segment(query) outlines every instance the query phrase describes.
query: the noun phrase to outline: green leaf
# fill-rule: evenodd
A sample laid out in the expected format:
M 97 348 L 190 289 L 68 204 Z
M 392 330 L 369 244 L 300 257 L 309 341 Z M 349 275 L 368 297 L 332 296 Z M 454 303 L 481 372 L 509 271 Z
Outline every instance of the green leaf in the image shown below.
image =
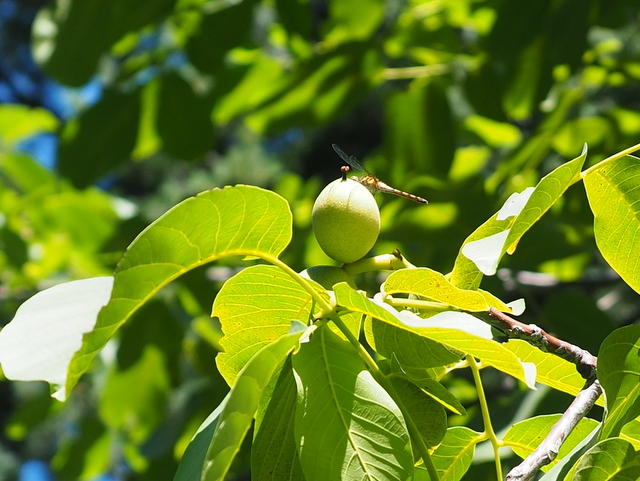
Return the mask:
M 101 418 L 109 428 L 128 434 L 129 438 L 137 444 L 144 442 L 152 431 L 162 420 L 166 413 L 166 404 L 171 386 L 163 352 L 156 346 L 149 344 L 143 348 L 142 353 L 133 365 L 121 367 L 114 366 L 110 369 L 105 383 L 100 395 L 99 411 Z
M 454 395 L 435 378 L 439 375 L 443 375 L 447 372 L 444 367 L 434 368 L 433 369 L 414 367 L 404 367 L 400 364 L 396 355 L 392 353 L 391 360 L 380 359 L 379 365 L 387 375 L 407 380 L 420 388 L 423 392 L 445 408 L 456 414 L 463 415 L 466 410 Z M 384 326 L 391 327 L 384 323 L 377 321 L 373 322 Z M 419 336 L 411 334 L 415 338 L 425 340 Z M 406 334 L 410 333 L 396 329 L 396 331 Z M 441 369 L 440 373 L 436 372 Z M 416 354 L 420 355 L 416 350 Z
M 439 343 L 421 336 L 417 334 L 374 319 L 368 319 L 365 323 L 365 333 L 367 341 L 376 352 L 389 359 L 395 359 L 403 369 L 439 367 L 457 362 L 461 359 L 462 354 L 452 350 Z
M 466 411 L 464 407 L 456 397 L 440 383 L 434 379 L 427 376 L 418 379 L 414 376 L 410 376 L 410 381 L 421 387 L 424 392 L 434 400 L 457 415 L 462 415 L 466 413 Z
M 558 481 L 563 480 L 583 454 L 597 442 L 597 438 L 600 431 L 601 424 L 599 423 L 593 430 L 568 453 L 544 474 L 539 481 Z
M 640 418 L 636 418 L 630 422 L 625 425 L 621 430 L 620 437 L 624 439 L 632 444 L 636 450 L 640 450 Z
M 213 147 L 213 128 L 211 120 L 211 109 L 212 99 L 197 94 L 191 85 L 177 74 L 169 74 L 161 79 L 157 117 L 157 131 L 162 140 L 162 146 L 165 151 L 178 159 L 191 160 L 198 160 Z
M 128 161 L 136 141 L 139 123 L 141 101 L 139 89 L 129 93 L 123 93 L 112 90 L 106 91 L 99 102 L 65 125 L 61 134 L 61 141 L 58 153 L 58 162 L 61 173 L 70 179 L 76 186 L 85 187 L 91 184 L 120 165 Z
M 58 121 L 52 113 L 44 109 L 38 108 L 30 108 L 24 105 L 0 105 L 0 150 L 5 150 L 1 147 L 12 147 L 19 141 L 39 133 L 48 132 L 52 132 L 58 127 Z
M 436 448 L 431 457 L 438 474 L 440 481 L 457 481 L 461 479 L 468 469 L 471 463 L 475 449 L 476 444 L 482 439 L 482 435 L 466 427 L 456 426 L 448 429 L 446 434 L 440 445 Z
M 574 396 L 584 388 L 585 380 L 577 371 L 575 365 L 555 355 L 541 351 L 524 340 L 511 339 L 503 346 L 515 354 L 521 361 L 532 363 L 536 366 L 536 382 L 549 386 L 560 391 L 568 393 Z M 604 401 L 602 397 L 597 400 L 597 405 L 604 406 Z
M 521 141 L 521 133 L 517 126 L 503 122 L 499 122 L 493 119 L 476 115 L 471 115 L 466 117 L 464 123 L 466 128 L 477 135 L 488 145 L 492 147 L 514 147 Z
M 603 117 L 581 117 L 572 119 L 562 125 L 562 126 L 554 136 L 552 144 L 555 150 L 564 156 L 570 155 L 578 149 L 585 143 L 588 143 L 592 148 L 599 145 L 605 139 L 609 138 L 612 134 L 612 126 L 611 121 Z
M 408 312 L 399 313 L 386 304 L 382 307 L 352 289 L 345 283 L 338 283 L 334 287 L 338 305 L 345 307 L 354 311 L 369 315 L 392 326 L 414 333 L 437 342 L 444 346 L 473 356 L 488 364 L 521 380 L 532 388 L 535 382 L 535 374 L 529 369 L 525 370 L 524 366 L 516 356 L 497 342 L 490 339 L 491 331 L 488 325 L 468 314 L 454 311 L 445 312 L 424 320 Z
M 216 356 L 216 366 L 229 385 L 233 384 L 238 373 L 246 363 L 260 348 L 289 332 L 291 321 L 297 320 L 307 324 L 312 306 L 311 295 L 285 272 L 275 266 L 259 265 L 246 268 L 226 281 L 220 290 L 214 302 L 212 315 L 219 318 L 224 335 L 219 341 L 224 350 Z
M 162 0 L 138 3 L 125 0 L 80 0 L 62 1 L 58 0 L 51 8 L 41 10 L 34 23 L 33 31 L 34 43 L 34 56 L 44 67 L 48 74 L 67 85 L 80 86 L 88 82 L 95 72 L 101 56 L 106 53 L 113 43 L 130 30 L 135 30 L 160 20 L 171 11 L 176 0 Z
M 225 407 L 230 397 L 231 393 L 230 391 L 216 408 L 207 417 L 198 428 L 188 445 L 181 459 L 173 481 L 192 481 L 200 478 L 202 473 L 209 445 L 219 423 L 220 415 Z
M 296 385 L 291 368 L 291 364 L 287 362 L 281 371 L 262 418 L 256 418 L 256 431 L 251 449 L 251 480 L 256 481 L 304 481 L 303 475 L 297 453 L 294 432 L 294 425 L 296 401 L 297 396 Z
M 93 358 L 117 330 L 133 313 L 162 287 L 189 270 L 225 256 L 256 256 L 275 257 L 283 251 L 291 237 L 291 215 L 288 204 L 283 198 L 272 192 L 252 186 L 238 186 L 207 191 L 181 202 L 145 229 L 130 246 L 116 269 L 112 295 L 108 305 L 103 308 L 93 331 L 85 335 L 81 349 L 75 354 L 69 366 L 66 383 L 68 393 L 81 375 L 88 369 Z
M 407 380 L 397 377 L 391 377 L 392 384 L 402 406 L 403 411 L 409 414 L 412 418 L 419 431 L 426 446 L 430 448 L 439 444 L 442 440 L 446 433 L 447 427 L 447 417 L 443 406 L 430 397 L 421 389 Z M 414 458 L 418 459 L 420 456 L 417 452 Z
M 22 191 L 26 194 L 29 193 L 48 191 L 55 191 L 60 189 L 56 176 L 40 164 L 30 156 L 15 152 L 3 154 L 0 164 L 0 168 L 3 175 L 10 183 L 13 187 Z
M 594 214 L 594 231 L 597 246 L 607 262 L 636 292 L 640 292 L 640 265 L 635 254 L 640 251 L 640 187 L 640 158 L 628 155 L 622 158 L 601 162 L 584 173 L 584 182 L 590 206 Z
M 607 411 L 600 439 L 617 436 L 624 425 L 640 414 L 640 325 L 624 326 L 616 330 L 607 337 L 602 344 L 598 356 L 597 375 L 605 392 Z
M 329 22 L 333 28 L 329 30 L 324 40 L 330 43 L 342 41 L 350 39 L 369 39 L 375 29 L 380 27 L 380 23 L 384 20 L 385 8 L 385 2 L 378 0 L 353 0 L 349 2 L 329 2 L 330 18 Z M 366 11 L 367 15 L 363 17 L 362 12 Z
M 524 458 L 533 452 L 544 439 L 552 427 L 560 418 L 562 414 L 554 414 L 552 415 L 543 415 L 530 418 L 515 424 L 508 430 L 503 439 L 504 443 L 508 446 L 519 456 Z M 550 468 L 570 452 L 585 438 L 590 434 L 599 423 L 597 421 L 583 417 L 566 439 L 560 448 L 557 456 L 553 462 L 542 468 L 545 471 Z
M 230 392 L 229 397 L 222 411 L 208 449 L 200 481 L 224 481 L 235 455 L 238 451 L 244 438 L 250 427 L 265 389 L 272 377 L 281 366 L 288 354 L 296 347 L 303 332 L 298 332 L 284 336 L 261 349 L 245 366 L 238 376 L 235 383 Z
M 436 79 L 424 79 L 427 81 L 411 83 L 409 87 L 393 94 L 387 102 L 385 112 L 385 139 L 384 154 L 386 159 L 393 159 L 388 172 L 375 171 L 379 176 L 385 175 L 384 180 L 395 183 L 406 179 L 408 173 L 428 173 L 435 176 L 445 177 L 451 169 L 457 142 L 456 137 L 457 125 L 444 84 Z
M 498 212 L 473 232 L 463 243 L 450 276 L 450 283 L 465 289 L 476 289 L 480 284 L 483 275 L 494 275 L 498 264 L 505 252 L 512 254 L 521 238 L 560 198 L 567 189 L 577 180 L 587 155 L 586 144 L 580 156 L 562 165 L 547 175 L 533 188 L 529 188 L 519 194 L 512 195 Z
M 413 461 L 408 433 L 400 411 L 389 395 L 373 378 L 349 343 L 340 339 L 325 325 L 314 332 L 309 342 L 303 345 L 293 358 L 293 363 L 298 393 L 296 412 L 295 431 L 303 473 L 307 481 L 355 480 L 407 480 L 413 471 Z
M 256 0 L 244 0 L 240 2 L 220 4 L 212 11 L 201 16 L 198 30 L 189 39 L 186 48 L 190 60 L 202 71 L 222 75 L 225 58 L 229 51 L 235 47 L 251 47 L 253 43 L 251 41 L 252 21 L 256 4 Z M 233 35 L 220 35 L 222 31 L 233 32 Z
M 246 117 L 246 124 L 257 132 L 277 132 L 293 127 L 298 128 L 326 123 L 352 102 L 371 90 L 377 81 L 381 65 L 378 51 L 371 47 L 369 40 L 341 44 L 334 49 L 312 56 L 307 60 L 298 63 L 293 70 L 286 71 L 267 85 L 262 78 L 259 91 L 269 90 L 269 95 L 263 95 L 264 100 Z M 256 92 L 251 97 L 256 97 L 260 94 Z
M 148 303 L 136 314 L 135 321 L 125 326 L 118 338 L 117 354 L 106 370 L 101 383 L 101 389 L 98 395 L 98 410 L 101 419 L 108 428 L 138 446 L 149 440 L 160 424 L 167 421 L 169 399 L 173 386 L 171 381 L 179 378 L 179 366 L 181 359 L 181 350 L 184 328 L 171 309 L 163 302 L 156 300 Z
M 449 276 L 450 283 L 462 289 L 476 289 L 480 286 L 483 276 L 483 272 L 489 275 L 493 274 L 497 268 L 509 229 L 513 222 L 513 218 L 498 218 L 499 212 L 479 226 L 465 239 L 456 258 L 453 269 Z M 478 246 L 471 253 L 467 251 L 463 254 L 463 249 L 468 249 L 467 245 Z M 513 195 L 505 203 L 506 206 L 513 199 Z M 469 259 L 470 255 L 474 260 Z M 484 259 L 484 265 L 481 264 Z
M 413 269 L 404 269 L 392 272 L 383 285 L 383 292 L 387 294 L 404 293 L 416 295 L 446 304 L 464 310 L 474 312 L 487 312 L 491 306 L 500 310 L 510 312 L 509 307 L 501 301 L 487 292 L 483 293 L 477 290 L 467 290 L 458 288 L 449 282 L 442 273 L 427 268 L 417 268 Z
M 569 187 L 579 179 L 579 174 L 586 159 L 588 146 L 584 144 L 581 154 L 576 158 L 561 165 L 541 179 L 535 188 L 524 208 L 515 219 L 505 243 L 507 253 L 513 254 L 521 238 L 560 198 Z
M 260 132 L 284 130 L 293 126 L 298 128 L 325 122 L 366 92 L 376 83 L 380 65 L 378 53 L 367 41 L 345 43 L 299 62 L 289 70 L 270 56 L 265 55 L 255 61 L 241 80 L 235 82 L 234 88 L 215 106 L 214 117 L 217 124 L 225 124 L 237 116 L 249 113 L 246 117 L 246 124 L 253 129 Z
M 66 395 L 64 386 L 69 363 L 81 344 L 83 334 L 93 330 L 99 310 L 108 302 L 114 281 L 112 277 L 99 277 L 60 284 L 35 294 L 20 306 L 11 322 L 0 331 L 0 363 L 7 379 L 27 381 L 34 380 L 45 380 L 58 389 L 52 396 L 63 401 Z
M 625 440 L 618 438 L 612 438 L 601 441 L 587 451 L 565 479 L 567 481 L 637 481 L 640 477 L 640 452 L 634 450 L 633 446 Z

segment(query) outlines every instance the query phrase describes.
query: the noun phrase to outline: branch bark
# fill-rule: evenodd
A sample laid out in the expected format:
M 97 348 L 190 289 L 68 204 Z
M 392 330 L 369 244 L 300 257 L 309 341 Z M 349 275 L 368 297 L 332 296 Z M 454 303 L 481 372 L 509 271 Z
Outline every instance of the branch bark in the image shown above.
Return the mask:
M 557 338 L 549 334 L 539 327 L 533 324 L 525 324 L 494 308 L 490 308 L 487 314 L 483 315 L 483 319 L 496 328 L 502 331 L 509 337 L 525 340 L 541 350 L 558 356 L 576 365 L 577 370 L 580 375 L 587 380 L 595 380 L 596 370 L 597 358 L 587 351 L 579 347 Z
M 512 469 L 506 476 L 506 481 L 529 481 L 535 476 L 541 467 L 550 463 L 555 459 L 562 444 L 581 419 L 589 412 L 602 392 L 602 388 L 596 377 L 597 358 L 586 350 L 555 337 L 533 324 L 525 324 L 491 307 L 483 317 L 489 324 L 503 332 L 509 337 L 525 340 L 541 350 L 558 356 L 576 365 L 577 371 L 587 380 L 585 385 L 575 398 L 568 408 L 534 452 L 525 458 L 522 463 Z
M 522 463 L 512 469 L 506 476 L 506 481 L 528 481 L 532 479 L 541 467 L 551 462 L 555 459 L 562 444 L 577 424 L 587 413 L 603 391 L 597 379 L 586 383 L 584 388 L 577 395 L 574 400 L 535 451 L 525 458 Z

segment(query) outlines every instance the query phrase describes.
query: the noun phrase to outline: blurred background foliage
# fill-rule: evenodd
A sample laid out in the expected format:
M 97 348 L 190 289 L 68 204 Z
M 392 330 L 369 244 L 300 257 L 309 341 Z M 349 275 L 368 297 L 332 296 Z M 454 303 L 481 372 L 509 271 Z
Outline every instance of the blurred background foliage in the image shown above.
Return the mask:
M 379 195 L 383 224 L 375 254 L 398 248 L 414 263 L 449 272 L 462 241 L 512 194 L 536 183 L 546 172 L 579 154 L 585 141 L 589 147 L 589 165 L 638 141 L 640 134 L 640 16 L 636 0 L 537 0 L 529 3 L 501 0 L 165 0 L 138 2 L 125 0 L 0 0 L 0 326 L 9 322 L 19 304 L 36 291 L 65 280 L 109 274 L 124 249 L 149 222 L 186 196 L 217 186 L 244 182 L 270 188 L 287 198 L 294 213 L 294 239 L 284 259 L 297 269 L 333 262 L 321 252 L 309 230 L 312 201 L 326 182 L 338 177 L 340 162 L 329 145 L 338 143 L 384 181 L 430 199 L 428 207 Z M 213 363 L 221 332 L 209 315 L 216 290 L 238 267 L 237 261 L 196 270 L 175 283 L 134 318 L 104 352 L 92 375 L 85 377 L 65 406 L 52 401 L 44 384 L 0 382 L 0 480 L 171 479 L 178 459 L 199 424 L 228 390 Z M 524 238 L 518 251 L 485 286 L 508 301 L 525 296 L 529 308 L 523 318 L 593 351 L 612 328 L 634 322 L 640 315 L 637 297 L 606 265 L 596 251 L 592 233 L 592 219 L 581 184 L 574 185 L 560 203 Z M 498 430 L 534 413 L 561 412 L 571 398 L 545 389 L 528 393 L 506 378 L 485 372 Z M 448 378 L 449 388 L 468 406 L 468 416 L 449 420 L 478 427 L 475 391 L 464 374 Z M 480 449 L 466 479 L 491 479 L 490 454 Z M 245 449 L 236 460 L 236 479 L 248 479 L 248 457 Z M 360 287 L 376 289 L 377 276 L 364 276 Z

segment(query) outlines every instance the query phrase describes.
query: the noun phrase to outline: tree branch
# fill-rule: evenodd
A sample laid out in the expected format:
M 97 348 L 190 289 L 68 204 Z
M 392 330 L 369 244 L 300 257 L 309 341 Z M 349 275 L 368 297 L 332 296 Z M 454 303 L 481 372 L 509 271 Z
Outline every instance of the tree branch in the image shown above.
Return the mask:
M 528 342 L 541 350 L 558 356 L 576 365 L 577 370 L 584 379 L 591 380 L 595 379 L 597 358 L 587 351 L 579 347 L 557 338 L 549 334 L 539 327 L 533 324 L 525 324 L 491 307 L 487 314 L 482 315 L 484 320 L 510 337 L 524 340 Z
M 576 396 L 571 404 L 538 447 L 517 466 L 507 474 L 506 481 L 527 481 L 533 478 L 541 467 L 550 463 L 555 459 L 561 446 L 574 428 L 593 406 L 598 398 L 602 393 L 602 388 L 596 377 L 597 358 L 586 350 L 555 337 L 533 324 L 525 324 L 491 307 L 488 312 L 481 317 L 489 324 L 503 332 L 509 337 L 525 340 L 541 350 L 558 356 L 576 365 L 577 370 L 587 381 L 584 387 Z
M 592 407 L 602 392 L 602 389 L 597 379 L 586 383 L 584 388 L 577 395 L 569 407 L 550 431 L 534 452 L 525 458 L 522 463 L 512 469 L 506 476 L 506 481 L 527 481 L 532 479 L 541 467 L 553 461 L 556 457 L 561 446 L 573 429 Z

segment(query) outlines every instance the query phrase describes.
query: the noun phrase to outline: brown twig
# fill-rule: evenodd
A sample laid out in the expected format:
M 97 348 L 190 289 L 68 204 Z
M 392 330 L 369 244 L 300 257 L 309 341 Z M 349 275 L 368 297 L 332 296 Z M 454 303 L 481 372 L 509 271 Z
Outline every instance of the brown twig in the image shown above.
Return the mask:
M 602 392 L 601 384 L 596 380 L 591 380 L 586 383 L 584 388 L 578 393 L 572 403 L 552 428 L 546 437 L 535 450 L 507 474 L 506 481 L 527 481 L 533 478 L 541 467 L 551 462 L 555 459 L 562 444 L 574 428 L 593 406 Z
M 602 393 L 602 388 L 596 377 L 597 358 L 586 350 L 555 337 L 533 324 L 525 324 L 494 308 L 490 309 L 483 317 L 489 324 L 503 332 L 509 337 L 525 340 L 541 350 L 555 355 L 576 365 L 576 369 L 587 381 L 583 388 L 537 448 L 518 465 L 507 474 L 506 481 L 527 481 L 533 478 L 541 467 L 551 462 L 556 458 L 560 447 L 574 428 L 593 406 L 598 398 Z
M 577 370 L 581 376 L 588 380 L 595 380 L 597 358 L 587 351 L 579 347 L 557 338 L 549 334 L 539 327 L 533 324 L 525 324 L 494 308 L 490 308 L 488 312 L 483 318 L 494 327 L 500 330 L 510 337 L 524 340 L 528 342 L 541 350 L 558 356 L 576 365 Z

